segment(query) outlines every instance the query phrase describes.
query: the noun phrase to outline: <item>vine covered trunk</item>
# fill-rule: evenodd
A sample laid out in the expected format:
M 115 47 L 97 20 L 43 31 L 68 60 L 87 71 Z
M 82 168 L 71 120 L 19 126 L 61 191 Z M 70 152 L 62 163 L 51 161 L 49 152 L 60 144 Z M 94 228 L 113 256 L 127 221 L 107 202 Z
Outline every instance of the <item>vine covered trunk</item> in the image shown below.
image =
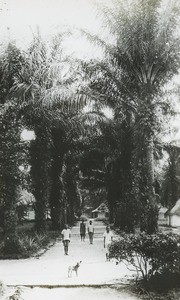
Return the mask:
M 65 150 L 64 152 L 63 136 L 62 131 L 59 129 L 52 129 L 52 138 L 53 142 L 52 155 L 52 164 L 51 175 L 52 183 L 50 197 L 50 202 L 51 220 L 52 224 L 51 225 L 53 230 L 59 230 L 62 228 L 65 221 L 64 218 L 64 208 L 65 198 L 64 177 L 65 169 L 64 160 Z
M 35 213 L 35 228 L 38 232 L 42 232 L 46 231 L 47 227 L 47 221 L 46 223 L 47 215 L 47 209 L 49 200 L 50 182 L 49 172 L 50 172 L 51 161 L 50 150 L 51 150 L 50 137 L 45 129 L 40 126 L 35 129 L 36 139 L 31 142 L 30 152 L 31 156 L 31 165 L 32 187 L 33 192 L 36 201 L 34 205 Z

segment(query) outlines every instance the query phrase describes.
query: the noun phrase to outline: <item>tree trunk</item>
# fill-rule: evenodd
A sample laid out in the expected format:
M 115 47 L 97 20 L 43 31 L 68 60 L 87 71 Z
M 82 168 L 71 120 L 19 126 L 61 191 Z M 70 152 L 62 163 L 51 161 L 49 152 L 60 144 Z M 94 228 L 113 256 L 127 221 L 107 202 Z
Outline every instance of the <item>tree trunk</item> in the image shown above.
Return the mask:
M 66 188 L 67 200 L 68 208 L 67 213 L 68 211 L 67 217 L 68 215 L 68 220 L 69 224 L 74 224 L 75 218 L 76 213 L 78 215 L 80 211 L 80 205 L 81 205 L 79 192 L 78 189 L 77 183 L 73 175 L 71 174 L 68 178 L 66 182 Z
M 76 164 L 77 164 L 76 159 L 74 159 L 74 153 L 69 151 L 69 152 L 66 159 L 66 164 L 65 183 L 66 188 L 67 204 L 67 212 L 68 224 L 74 224 L 75 219 L 75 215 L 78 215 L 80 212 L 81 200 L 80 193 L 78 188 Z
M 64 216 L 64 191 L 62 175 L 60 172 L 58 165 L 54 165 L 52 170 L 53 172 L 53 181 L 51 189 L 50 201 L 51 217 L 52 224 L 51 225 L 53 230 L 59 230 L 62 228 L 65 221 Z M 52 164 L 55 164 L 55 160 L 54 163 Z
M 20 184 L 20 176 L 19 165 L 18 161 L 21 156 L 19 125 L 16 119 L 17 112 L 15 107 L 9 105 L 9 109 L 1 110 L 0 115 L 0 145 L 1 143 L 0 152 L 0 206 L 2 211 L 1 215 L 3 220 L 2 219 L 2 223 L 4 234 L 4 248 L 3 250 L 5 254 L 15 254 L 19 253 L 19 248 L 17 236 L 17 213 L 16 209 L 17 197 L 17 189 Z
M 64 164 L 64 156 L 65 154 L 63 142 L 63 136 L 61 130 L 57 129 L 53 129 L 52 132 L 53 145 L 52 156 L 52 165 L 51 174 L 52 182 L 50 198 L 51 219 L 52 223 L 52 229 L 55 230 L 59 230 L 62 228 L 65 221 L 64 214 L 65 198 L 64 177 L 64 171 L 65 173 Z
M 109 210 L 109 222 L 113 224 L 115 223 L 115 219 L 117 221 L 115 217 L 116 217 L 116 211 L 117 195 L 116 191 L 117 189 L 117 181 L 115 181 L 111 179 L 109 179 L 109 183 L 107 187 L 107 199 Z
M 153 139 L 151 138 L 147 145 L 146 152 L 147 150 L 146 156 L 147 162 L 146 160 L 147 166 L 147 178 L 148 196 L 149 201 L 153 206 L 155 201 L 154 193 L 155 195 L 154 186 L 154 153 L 153 155 L 154 150 L 154 146 Z
M 146 149 L 146 159 L 147 169 L 146 167 L 147 173 L 147 190 L 148 202 L 146 214 L 147 214 L 147 233 L 151 234 L 157 231 L 157 227 L 158 213 L 157 203 L 155 201 L 154 179 L 154 156 L 153 151 L 154 153 L 154 147 L 153 138 L 151 138 L 148 143 Z
M 19 249 L 18 245 L 17 232 L 17 220 L 16 203 L 17 199 L 16 198 L 16 187 L 14 187 L 11 181 L 11 185 L 8 185 L 8 187 L 6 187 L 6 201 L 4 207 L 4 253 L 7 254 L 18 254 L 20 249 Z
M 47 132 L 45 128 L 40 127 L 35 130 L 36 137 L 35 141 L 31 142 L 30 152 L 31 158 L 31 169 L 32 183 L 33 193 L 35 197 L 36 202 L 34 206 L 35 210 L 35 231 L 42 232 L 46 231 L 47 227 L 46 219 L 47 215 L 47 208 L 49 200 L 50 182 L 50 178 L 51 156 L 51 150 L 50 137 Z

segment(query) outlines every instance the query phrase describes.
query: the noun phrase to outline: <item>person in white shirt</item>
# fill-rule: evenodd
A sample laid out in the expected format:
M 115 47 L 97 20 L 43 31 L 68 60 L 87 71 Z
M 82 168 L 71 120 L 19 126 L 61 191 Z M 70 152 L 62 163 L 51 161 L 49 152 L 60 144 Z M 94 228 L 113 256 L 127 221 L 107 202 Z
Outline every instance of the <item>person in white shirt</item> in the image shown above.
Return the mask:
M 93 244 L 94 228 L 94 227 L 91 220 L 89 221 L 88 230 L 89 240 L 90 244 Z
M 106 229 L 105 233 L 103 234 L 104 240 L 104 245 L 106 256 L 106 261 L 110 261 L 109 256 L 109 247 L 113 239 L 113 235 L 112 230 L 111 232 L 109 226 L 107 226 Z
M 64 229 L 63 229 L 61 233 L 62 237 L 62 240 L 63 242 L 65 255 L 68 255 L 68 249 L 71 236 L 71 232 L 70 229 L 69 229 L 67 224 L 66 224 Z

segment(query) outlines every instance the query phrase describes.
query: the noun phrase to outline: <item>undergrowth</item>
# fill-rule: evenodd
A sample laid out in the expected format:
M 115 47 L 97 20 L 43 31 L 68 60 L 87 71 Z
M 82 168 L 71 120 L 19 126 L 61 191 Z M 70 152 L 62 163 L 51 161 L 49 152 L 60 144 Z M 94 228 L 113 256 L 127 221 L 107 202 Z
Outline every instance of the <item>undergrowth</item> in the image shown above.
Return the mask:
M 6 252 L 4 248 L 4 242 L 2 239 L 0 242 L 0 259 L 15 259 L 28 258 L 32 256 L 40 256 L 40 254 L 45 252 L 49 247 L 55 243 L 59 236 L 59 232 L 52 231 L 48 231 L 45 233 L 38 233 L 33 231 L 29 231 L 27 232 L 22 232 L 17 235 L 12 249 L 13 250 L 8 253 Z

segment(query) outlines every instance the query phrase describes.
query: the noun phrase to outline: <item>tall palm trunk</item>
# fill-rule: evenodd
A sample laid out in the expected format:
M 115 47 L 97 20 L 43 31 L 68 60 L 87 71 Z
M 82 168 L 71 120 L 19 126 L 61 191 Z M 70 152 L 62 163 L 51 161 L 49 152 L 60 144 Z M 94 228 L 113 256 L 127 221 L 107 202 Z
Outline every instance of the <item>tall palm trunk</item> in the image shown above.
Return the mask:
M 52 132 L 53 145 L 52 154 L 52 167 L 51 171 L 52 183 L 50 197 L 50 205 L 51 213 L 52 229 L 54 230 L 58 230 L 62 228 L 63 227 L 64 219 L 64 205 L 65 199 L 64 176 L 64 153 L 63 138 L 62 131 L 59 129 L 53 129 Z
M 4 253 L 9 254 L 18 253 L 17 228 L 17 213 L 16 209 L 17 195 L 17 189 L 20 183 L 20 175 L 18 159 L 20 158 L 20 137 L 18 125 L 16 121 L 16 112 L 17 111 L 10 107 L 6 110 L 0 112 L 0 130 L 1 128 L 0 142 L 1 146 L 0 151 L 0 200 L 1 208 L 3 211 L 3 218 L 4 242 Z
M 151 138 L 148 142 L 146 146 L 146 163 L 147 169 L 146 167 L 147 173 L 147 182 L 148 196 L 149 202 L 153 205 L 155 204 L 155 200 L 154 193 L 155 195 L 154 184 L 154 150 L 154 146 L 153 139 L 151 136 Z
M 121 151 L 119 157 L 119 162 L 116 163 L 116 168 L 118 168 L 117 173 L 118 197 L 118 201 L 116 205 L 116 219 L 115 224 L 123 230 L 127 232 L 132 232 L 134 227 L 135 213 L 134 204 L 135 202 L 131 192 L 132 182 L 131 166 L 132 158 L 132 145 L 133 147 L 132 140 L 131 119 L 131 115 L 127 114 L 126 118 L 126 122 L 123 122 L 121 129 L 121 133 L 120 137 L 121 143 Z
M 80 211 L 81 200 L 80 197 L 77 180 L 76 181 L 75 174 L 76 176 L 73 163 L 73 155 L 74 154 L 70 153 L 68 158 L 66 161 L 66 187 L 67 203 L 68 207 L 67 209 L 67 213 L 68 223 L 70 224 L 74 224 L 75 219 L 75 215 L 79 213 Z
M 178 173 L 178 163 L 179 151 L 178 147 L 174 147 L 174 149 L 170 147 L 169 147 L 168 151 L 169 155 L 169 174 L 170 178 L 169 182 L 170 188 L 170 198 L 168 207 L 170 207 L 170 208 L 174 206 L 179 197 L 179 188 Z
M 36 140 L 31 142 L 30 152 L 31 158 L 31 171 L 33 191 L 36 200 L 35 205 L 35 229 L 39 232 L 46 231 L 47 227 L 46 221 L 47 207 L 49 199 L 50 182 L 49 171 L 50 173 L 51 162 L 50 151 L 51 147 L 50 142 L 50 137 L 47 130 L 44 127 L 40 126 L 35 129 Z
M 147 146 L 146 147 L 146 159 L 147 169 L 146 167 L 147 173 L 147 193 L 148 197 L 147 216 L 147 232 L 150 234 L 156 232 L 157 228 L 158 211 L 157 204 L 155 201 L 154 179 L 154 147 L 153 138 L 151 137 L 148 142 Z
M 116 211 L 117 205 L 116 207 L 118 197 L 118 193 L 117 186 L 118 186 L 117 182 L 117 178 L 115 178 L 109 177 L 107 188 L 107 199 L 109 210 L 109 219 L 110 223 L 114 223 L 116 221 L 117 223 L 117 220 L 116 218 L 115 220 L 116 215 Z M 117 225 L 119 224 L 115 224 Z
M 63 227 L 64 219 L 64 191 L 63 174 L 62 167 L 63 165 L 62 158 L 57 156 L 53 161 L 52 170 L 53 173 L 52 178 L 52 182 L 50 198 L 51 219 L 52 223 L 52 229 L 55 230 L 59 230 Z
M 17 230 L 17 220 L 16 203 L 17 199 L 16 198 L 16 187 L 11 180 L 11 184 L 8 184 L 10 177 L 8 179 L 6 176 L 4 183 L 6 187 L 5 187 L 4 191 L 6 195 L 6 199 L 4 207 L 4 250 L 5 254 L 9 254 L 18 253 L 18 249 Z
M 138 222 L 142 231 L 145 231 L 150 234 L 156 232 L 157 228 L 157 206 L 155 198 L 154 181 L 154 150 L 153 131 L 150 130 L 150 125 L 152 121 L 151 109 L 146 111 L 151 114 L 143 114 L 143 109 L 142 109 L 142 113 L 135 119 L 134 129 L 134 154 L 132 157 L 132 165 L 133 167 L 132 172 L 133 180 L 132 191 L 138 208 L 137 217 L 139 215 Z M 143 105 L 150 107 L 150 99 L 144 96 L 144 98 L 141 103 L 142 103 L 141 108 L 143 107 Z

